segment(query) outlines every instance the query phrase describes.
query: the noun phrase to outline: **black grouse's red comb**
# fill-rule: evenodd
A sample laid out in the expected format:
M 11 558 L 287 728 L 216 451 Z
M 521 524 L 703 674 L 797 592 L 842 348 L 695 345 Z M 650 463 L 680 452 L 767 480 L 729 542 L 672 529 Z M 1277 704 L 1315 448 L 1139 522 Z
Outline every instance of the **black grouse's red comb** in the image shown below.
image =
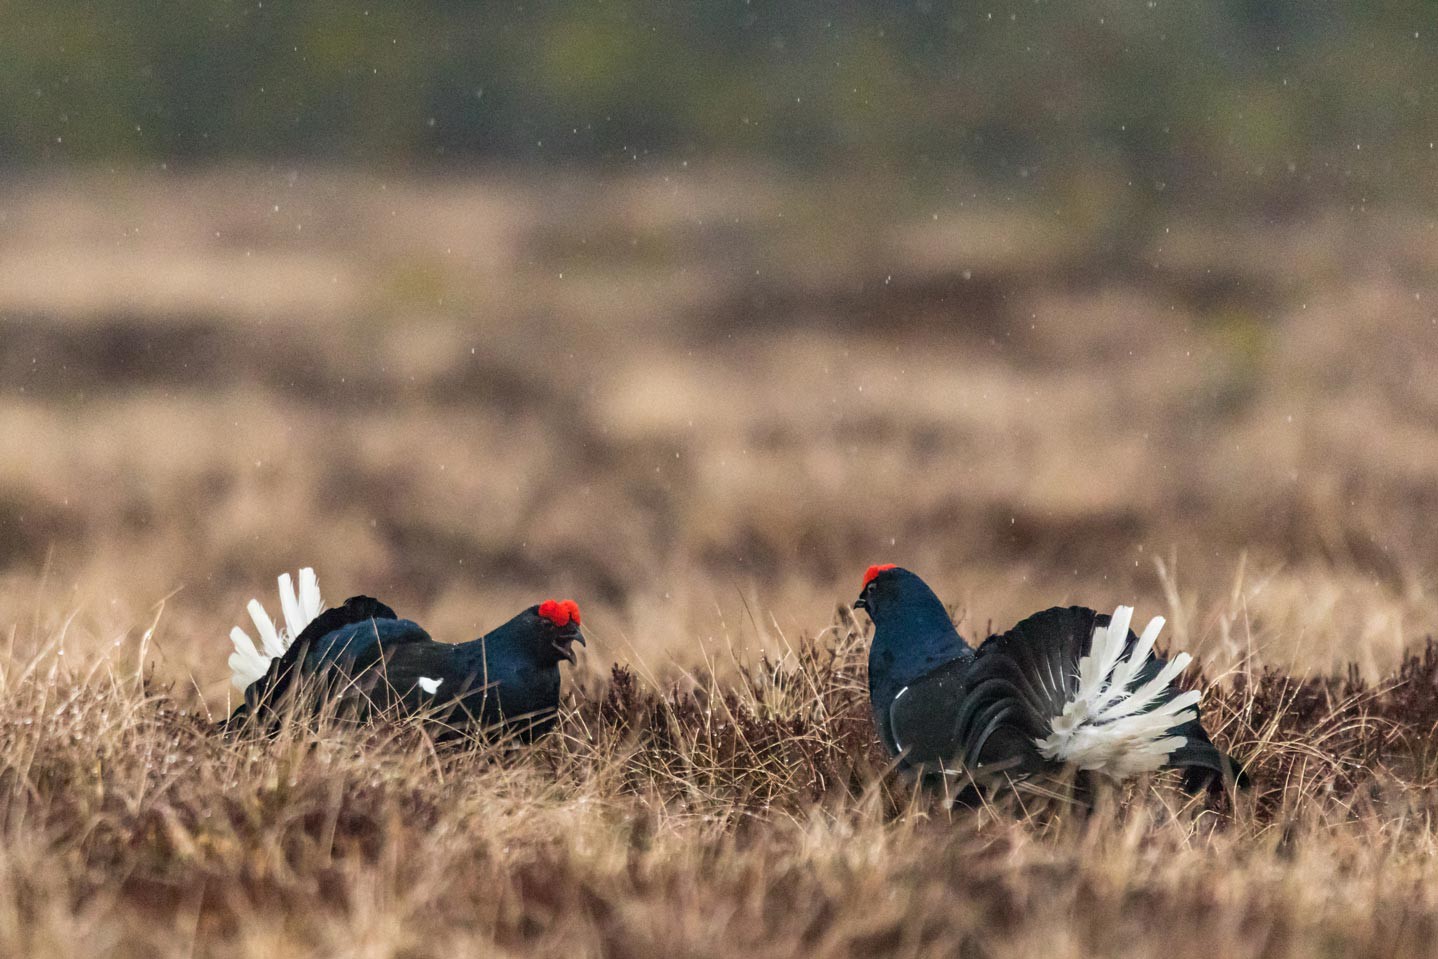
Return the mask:
M 576 602 L 572 600 L 560 600 L 548 599 L 538 606 L 538 615 L 559 627 L 564 627 L 572 623 L 578 626 L 581 622 L 580 610 Z
M 863 586 L 867 587 L 880 573 L 897 568 L 895 563 L 886 564 L 872 565 L 866 571 L 863 582 Z

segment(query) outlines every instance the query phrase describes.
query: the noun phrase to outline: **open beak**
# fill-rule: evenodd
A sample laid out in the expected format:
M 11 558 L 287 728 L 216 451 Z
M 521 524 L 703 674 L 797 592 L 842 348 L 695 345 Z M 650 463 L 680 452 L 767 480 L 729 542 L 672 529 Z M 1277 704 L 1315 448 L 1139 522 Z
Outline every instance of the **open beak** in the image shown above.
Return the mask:
M 867 603 L 863 596 L 860 596 L 854 603 L 852 608 L 856 610 L 867 610 Z
M 571 632 L 567 632 L 553 643 L 554 648 L 561 658 L 567 660 L 573 665 L 577 665 L 577 656 L 573 648 L 573 643 L 577 642 L 582 646 L 588 646 L 581 630 L 576 628 Z

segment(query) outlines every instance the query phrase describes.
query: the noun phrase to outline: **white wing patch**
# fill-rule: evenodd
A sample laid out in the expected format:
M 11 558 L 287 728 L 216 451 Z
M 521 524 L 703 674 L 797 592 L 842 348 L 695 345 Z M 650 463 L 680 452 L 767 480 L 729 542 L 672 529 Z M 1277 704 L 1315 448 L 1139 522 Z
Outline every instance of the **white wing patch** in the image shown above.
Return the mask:
M 1129 687 L 1147 661 L 1165 621 L 1161 616 L 1151 620 L 1128 656 L 1123 655 L 1133 611 L 1132 607 L 1119 606 L 1107 627 L 1096 627 L 1088 654 L 1079 661 L 1078 689 L 1061 714 L 1051 720 L 1051 736 L 1035 741 L 1043 757 L 1123 779 L 1159 769 L 1185 741 L 1184 737 L 1167 735 L 1170 729 L 1197 717 L 1198 689 L 1172 695 L 1167 687 L 1191 662 L 1191 655 L 1179 652 L 1154 677 L 1135 689 Z
M 443 677 L 438 679 L 420 676 L 417 680 L 418 686 L 426 693 L 432 695 L 436 693 L 443 682 Z
M 289 572 L 278 577 L 278 589 L 284 626 L 278 630 L 258 599 L 252 599 L 246 606 L 260 639 L 260 648 L 241 627 L 234 627 L 229 635 L 235 648 L 228 661 L 232 671 L 232 684 L 241 691 L 266 674 L 272 660 L 283 655 L 293 641 L 324 609 L 316 574 L 312 568 L 304 568 L 298 573 L 299 587 L 297 592 Z

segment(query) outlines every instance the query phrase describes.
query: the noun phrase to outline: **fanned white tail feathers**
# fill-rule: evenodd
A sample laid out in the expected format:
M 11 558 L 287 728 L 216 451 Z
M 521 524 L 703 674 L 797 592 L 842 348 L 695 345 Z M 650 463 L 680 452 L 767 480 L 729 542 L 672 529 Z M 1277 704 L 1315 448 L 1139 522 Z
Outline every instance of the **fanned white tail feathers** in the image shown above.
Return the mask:
M 1149 657 L 1165 621 L 1161 616 L 1150 620 L 1130 654 L 1124 655 L 1133 608 L 1120 605 L 1106 627 L 1095 627 L 1089 653 L 1079 661 L 1078 689 L 1061 714 L 1051 720 L 1051 735 L 1036 742 L 1043 757 L 1122 779 L 1156 770 L 1186 741 L 1182 736 L 1170 736 L 1167 731 L 1196 717 L 1200 691 L 1193 690 L 1173 695 L 1167 687 L 1191 662 L 1191 655 L 1179 652 L 1153 677 L 1138 687 L 1131 687 Z
M 229 635 L 236 649 L 227 660 L 232 670 L 232 684 L 242 691 L 265 674 L 272 660 L 282 655 L 294 640 L 324 609 L 317 578 L 312 567 L 299 570 L 297 591 L 289 572 L 278 577 L 278 589 L 284 626 L 278 630 L 260 602 L 253 598 L 246 607 L 258 633 L 261 646 L 257 646 L 246 631 L 237 625 Z

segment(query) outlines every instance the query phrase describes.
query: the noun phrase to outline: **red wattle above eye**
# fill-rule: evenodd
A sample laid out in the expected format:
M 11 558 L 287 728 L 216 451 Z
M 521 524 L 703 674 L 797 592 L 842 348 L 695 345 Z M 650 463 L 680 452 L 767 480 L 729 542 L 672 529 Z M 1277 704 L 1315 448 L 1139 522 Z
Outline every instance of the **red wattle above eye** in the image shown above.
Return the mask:
M 872 565 L 866 571 L 863 582 L 864 587 L 867 587 L 877 576 L 883 572 L 897 568 L 896 564 L 886 564 Z

